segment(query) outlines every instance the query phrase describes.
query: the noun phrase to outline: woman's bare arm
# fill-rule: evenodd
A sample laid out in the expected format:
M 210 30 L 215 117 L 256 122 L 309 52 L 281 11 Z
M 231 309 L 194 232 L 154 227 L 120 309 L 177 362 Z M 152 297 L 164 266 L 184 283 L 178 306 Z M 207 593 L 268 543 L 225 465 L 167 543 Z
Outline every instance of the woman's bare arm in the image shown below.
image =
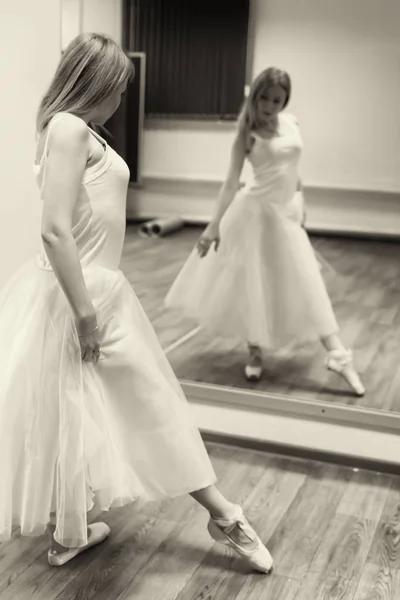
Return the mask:
M 239 185 L 240 176 L 242 171 L 246 153 L 245 136 L 243 132 L 240 129 L 237 134 L 232 147 L 228 172 L 224 183 L 220 191 L 217 203 L 215 214 L 212 222 L 218 224 L 236 195 Z
M 97 324 L 96 314 L 85 283 L 76 244 L 72 234 L 72 215 L 78 196 L 88 158 L 89 146 L 89 132 L 85 123 L 71 115 L 65 115 L 53 127 L 50 134 L 48 155 L 46 159 L 44 183 L 42 188 L 43 214 L 41 232 L 43 242 L 49 261 L 71 307 L 80 334 L 93 329 Z

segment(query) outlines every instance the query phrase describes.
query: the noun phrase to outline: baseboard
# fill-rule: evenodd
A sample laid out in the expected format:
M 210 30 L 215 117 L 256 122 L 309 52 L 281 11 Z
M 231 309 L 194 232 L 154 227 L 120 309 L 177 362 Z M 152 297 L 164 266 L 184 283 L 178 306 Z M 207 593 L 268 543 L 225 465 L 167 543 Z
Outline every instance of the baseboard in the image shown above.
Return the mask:
M 391 238 L 400 240 L 400 192 L 391 190 L 386 191 L 328 187 L 323 187 L 311 184 L 304 184 L 307 212 L 307 230 L 311 233 Z M 128 194 L 127 219 L 149 219 L 157 217 L 179 217 L 189 223 L 207 224 L 213 214 L 215 203 L 222 181 L 207 178 L 169 177 L 155 175 L 151 177 L 144 177 L 141 189 L 130 187 Z
M 286 447 L 295 448 L 300 452 L 322 453 L 342 460 L 344 456 L 351 461 L 360 460 L 391 465 L 400 475 L 400 415 L 346 406 L 333 405 L 322 402 L 314 402 L 268 394 L 181 381 L 182 388 L 192 406 L 199 428 L 214 435 L 243 438 L 259 444 L 275 444 Z
M 307 210 L 307 230 L 313 233 L 327 233 L 357 236 L 400 238 L 400 192 L 375 190 L 327 188 L 312 186 L 305 186 L 305 195 Z
M 215 132 L 226 131 L 231 132 L 236 130 L 236 120 L 206 119 L 200 119 L 180 118 L 182 119 L 167 118 L 147 117 L 145 120 L 145 131 L 149 131 L 153 130 L 158 131 L 170 131 L 175 132 L 178 130 L 183 131 L 208 133 L 215 134 Z

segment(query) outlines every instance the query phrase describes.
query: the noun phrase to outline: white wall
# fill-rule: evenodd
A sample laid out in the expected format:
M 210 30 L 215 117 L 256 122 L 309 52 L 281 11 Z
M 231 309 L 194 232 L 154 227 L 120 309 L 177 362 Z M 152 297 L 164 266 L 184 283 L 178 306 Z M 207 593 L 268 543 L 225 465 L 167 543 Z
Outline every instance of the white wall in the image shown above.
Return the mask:
M 40 239 L 40 219 L 41 205 L 33 173 L 33 166 L 35 155 L 35 117 L 40 98 L 49 82 L 60 56 L 60 4 L 54 0 L 42 0 L 38 2 L 23 0 L 16 2 L 2 0 L 0 27 L 0 66 L 2 89 L 0 96 L 1 134 L 0 168 L 1 178 L 0 219 L 0 288 L 25 261 L 34 254 Z
M 121 43 L 122 33 L 122 0 L 62 0 L 62 48 L 65 49 L 69 42 L 77 35 L 81 32 L 96 32 L 108 34 L 119 43 Z
M 255 30 L 253 75 L 269 65 L 276 65 L 289 70 L 293 80 L 293 100 L 291 108 L 299 116 L 306 144 L 302 168 L 305 184 L 338 187 L 351 187 L 395 191 L 400 189 L 400 0 L 253 0 L 255 13 Z M 223 176 L 227 166 L 229 148 L 233 134 L 225 125 L 216 125 L 208 129 L 181 127 L 168 124 L 162 129 L 149 129 L 145 134 L 143 169 L 145 175 L 190 176 L 215 179 Z
M 83 5 L 82 0 L 61 0 L 61 45 L 63 52 L 70 41 L 80 33 L 82 29 L 83 13 Z
M 400 37 L 397 32 L 400 21 L 400 0 L 252 0 L 255 30 L 253 68 L 254 76 L 266 66 L 275 64 L 290 71 L 293 82 L 293 95 L 290 109 L 298 115 L 301 124 L 305 145 L 301 174 L 307 188 L 308 226 L 310 230 L 389 235 L 400 235 L 399 197 L 400 193 Z M 145 123 L 142 174 L 146 178 L 197 179 L 221 181 L 227 169 L 231 144 L 234 134 L 234 125 L 225 123 L 183 122 L 166 121 Z M 210 218 L 215 195 L 208 192 L 194 198 L 189 192 L 185 197 L 169 196 L 169 206 L 158 193 L 153 198 L 136 194 L 127 200 L 132 215 L 148 218 L 161 214 L 186 216 L 202 220 Z M 122 0 L 81 0 L 83 4 L 83 30 L 96 30 L 111 34 L 119 41 L 121 32 Z M 71 3 L 71 13 L 77 0 L 64 0 Z M 247 165 L 243 179 L 247 178 L 250 169 Z
M 277 64 L 292 74 L 294 91 L 291 109 L 297 114 L 302 127 L 306 145 L 303 166 L 305 180 L 317 184 L 385 190 L 400 190 L 400 0 L 257 0 L 255 20 L 259 24 L 256 31 L 254 54 L 254 74 L 270 64 Z
M 117 43 L 121 43 L 122 33 L 122 0 L 83 0 L 83 31 L 91 31 L 95 32 L 106 33 L 111 36 Z

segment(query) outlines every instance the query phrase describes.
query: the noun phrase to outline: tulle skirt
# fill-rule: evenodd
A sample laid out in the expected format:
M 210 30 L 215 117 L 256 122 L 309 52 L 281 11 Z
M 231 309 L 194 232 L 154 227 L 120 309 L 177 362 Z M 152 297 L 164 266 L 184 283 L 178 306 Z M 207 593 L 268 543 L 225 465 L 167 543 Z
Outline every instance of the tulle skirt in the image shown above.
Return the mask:
M 22 268 L 0 294 L 0 540 L 9 539 L 13 526 L 20 526 L 23 535 L 43 535 L 50 513 L 56 513 L 56 540 L 64 546 L 77 547 L 87 543 L 87 512 L 94 507 L 105 510 L 140 499 L 146 501 L 178 496 L 210 485 L 216 477 L 200 435 L 193 421 L 187 401 L 164 354 L 151 325 L 130 285 L 121 272 L 97 267 L 86 268 L 83 274 L 98 316 L 102 354 L 97 366 L 81 360 L 79 342 L 70 308 L 53 272 L 42 270 L 33 261 Z
M 197 320 L 201 326 L 223 335 L 230 336 L 270 349 L 275 349 L 310 342 L 337 332 L 338 327 L 322 274 L 329 271 L 329 266 L 317 256 L 302 225 L 303 198 L 301 193 L 296 194 L 291 203 L 284 207 L 275 205 L 262 196 L 250 197 L 245 190 L 238 194 L 222 219 L 220 225 L 221 242 L 217 252 L 212 246 L 206 257 L 200 258 L 195 247 L 175 280 L 165 300 L 166 306 L 180 309 L 182 313 Z

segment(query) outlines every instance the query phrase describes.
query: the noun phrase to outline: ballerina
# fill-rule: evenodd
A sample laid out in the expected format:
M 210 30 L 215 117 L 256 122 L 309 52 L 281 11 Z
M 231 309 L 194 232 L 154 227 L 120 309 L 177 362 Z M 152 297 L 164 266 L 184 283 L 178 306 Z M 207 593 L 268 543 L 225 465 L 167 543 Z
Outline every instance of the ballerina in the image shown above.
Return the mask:
M 43 203 L 42 226 L 42 247 L 37 257 L 24 265 L 0 292 L 0 470 L 2 477 L 0 492 L 0 540 L 10 539 L 13 526 L 19 526 L 23 535 L 42 535 L 47 530 L 50 540 L 49 565 L 61 566 L 89 548 L 105 540 L 111 532 L 106 522 L 88 523 L 87 513 L 94 507 L 104 511 L 138 500 L 150 501 L 188 493 L 209 511 L 208 530 L 214 539 L 233 548 L 252 567 L 267 574 L 272 568 L 272 557 L 244 515 L 241 507 L 226 499 L 216 487 L 216 476 L 180 385 L 135 294 L 119 267 L 124 241 L 129 170 L 125 162 L 92 127 L 104 124 L 114 113 L 133 74 L 132 63 L 115 42 L 105 35 L 84 33 L 71 42 L 62 57 L 54 77 L 40 105 L 37 120 L 38 141 L 35 171 Z
M 273 349 L 320 340 L 327 350 L 326 367 L 343 377 L 356 395 L 363 396 L 365 389 L 353 364 L 352 351 L 344 347 L 339 336 L 339 329 L 316 257 L 304 228 L 304 209 L 298 167 L 303 145 L 297 120 L 293 115 L 283 111 L 289 103 L 291 92 L 291 81 L 288 73 L 276 68 L 268 68 L 254 80 L 239 117 L 237 132 L 233 144 L 228 174 L 221 190 L 213 219 L 204 231 L 166 296 L 165 302 L 168 307 L 179 308 L 184 314 L 197 320 L 200 325 L 215 333 L 239 338 L 248 344 L 249 358 L 244 373 L 249 380 L 259 380 L 262 374 L 262 348 Z M 236 193 L 245 158 L 251 163 L 254 178 Z M 213 244 L 216 252 L 208 252 Z

